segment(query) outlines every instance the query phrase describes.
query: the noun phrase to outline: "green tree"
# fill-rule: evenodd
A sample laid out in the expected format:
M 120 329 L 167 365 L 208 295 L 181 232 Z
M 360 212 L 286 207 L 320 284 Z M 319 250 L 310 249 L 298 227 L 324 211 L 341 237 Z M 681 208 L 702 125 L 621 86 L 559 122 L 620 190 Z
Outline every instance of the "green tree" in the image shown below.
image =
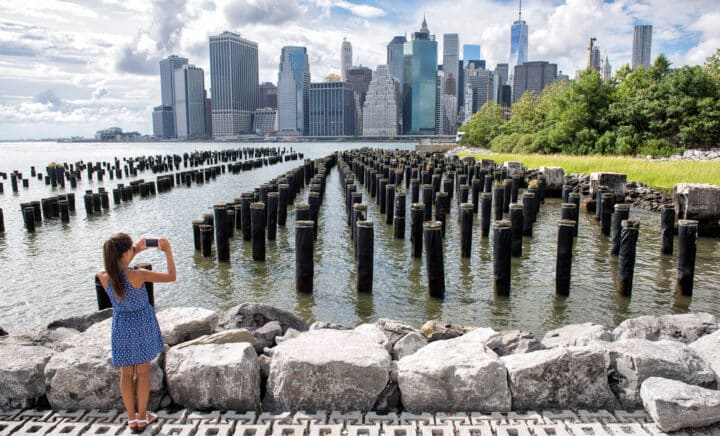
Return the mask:
M 484 147 L 489 147 L 490 143 L 499 133 L 504 121 L 504 108 L 492 100 L 482 106 L 470 119 L 468 123 L 460 127 L 459 130 L 465 132 L 465 134 L 462 139 L 462 144 L 469 144 Z
M 715 53 L 711 56 L 707 58 L 704 67 L 706 72 L 714 79 L 716 83 L 720 85 L 720 48 L 718 48 Z

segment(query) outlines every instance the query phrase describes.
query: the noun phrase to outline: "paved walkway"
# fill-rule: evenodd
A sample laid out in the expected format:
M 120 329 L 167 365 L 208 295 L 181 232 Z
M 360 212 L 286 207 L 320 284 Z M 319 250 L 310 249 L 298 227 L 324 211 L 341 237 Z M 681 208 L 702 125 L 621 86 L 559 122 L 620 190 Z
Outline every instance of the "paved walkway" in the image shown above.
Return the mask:
M 338 412 L 263 414 L 226 412 L 194 412 L 183 410 L 174 412 L 163 410 L 158 413 L 158 422 L 146 428 L 145 435 L 202 436 L 514 436 L 548 435 L 567 436 L 663 435 L 644 411 L 629 412 L 621 411 L 572 411 L 568 410 L 518 413 L 465 414 L 425 413 L 420 415 L 400 414 L 378 415 L 372 412 L 364 414 L 357 412 L 342 413 Z M 73 436 L 80 435 L 97 435 L 112 436 L 132 434 L 125 421 L 125 414 L 118 410 L 104 411 L 62 411 L 12 410 L 0 412 L 0 436 L 51 435 Z M 674 435 L 720 435 L 720 425 L 693 431 L 672 433 Z

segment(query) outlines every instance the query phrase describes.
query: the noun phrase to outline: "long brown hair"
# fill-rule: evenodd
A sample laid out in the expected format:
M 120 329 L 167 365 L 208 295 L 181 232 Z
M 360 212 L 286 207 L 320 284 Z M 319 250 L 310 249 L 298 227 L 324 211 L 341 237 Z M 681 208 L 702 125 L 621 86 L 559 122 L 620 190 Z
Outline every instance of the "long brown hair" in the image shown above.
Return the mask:
M 120 261 L 124 253 L 131 249 L 133 245 L 130 236 L 124 233 L 117 232 L 112 234 L 110 238 L 104 242 L 103 249 L 105 270 L 109 277 L 109 280 L 116 298 L 123 299 L 125 296 L 126 289 L 121 277 Z

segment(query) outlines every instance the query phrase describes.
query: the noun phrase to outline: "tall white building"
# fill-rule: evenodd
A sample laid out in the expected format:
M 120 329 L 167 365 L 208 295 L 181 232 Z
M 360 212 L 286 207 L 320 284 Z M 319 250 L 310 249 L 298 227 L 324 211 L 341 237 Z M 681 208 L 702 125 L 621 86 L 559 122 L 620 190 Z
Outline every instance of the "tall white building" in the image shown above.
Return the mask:
M 465 93 L 464 97 L 465 109 L 464 107 L 465 122 L 469 121 L 473 114 L 479 110 L 484 104 L 497 98 L 497 86 L 495 83 L 495 76 L 493 72 L 484 69 L 471 67 L 465 69 Z
M 651 65 L 652 29 L 652 25 L 636 25 L 634 28 L 633 42 L 631 66 L 632 70 L 636 70 L 638 66 L 643 65 L 646 69 Z
M 183 65 L 182 67 L 175 70 L 174 85 L 175 83 L 175 123 L 177 130 L 177 138 L 183 138 L 204 136 L 206 132 L 205 96 L 204 81 L 204 70 L 193 65 Z
M 400 84 L 398 80 L 392 76 L 388 65 L 378 65 L 370 83 L 363 109 L 363 135 L 368 136 L 393 136 L 401 133 L 400 125 L 401 121 L 401 105 Z
M 259 67 L 258 66 L 258 43 L 245 39 L 234 33 L 225 31 L 219 35 L 209 37 L 210 74 L 211 80 L 212 130 L 214 138 L 232 137 L 242 134 L 252 133 L 252 117 L 257 105 Z
M 175 124 L 175 86 L 174 81 L 176 69 L 180 68 L 184 65 L 188 64 L 188 59 L 172 55 L 159 62 L 160 68 L 161 90 L 161 105 L 166 107 L 165 111 L 166 113 L 158 118 L 160 124 L 158 125 L 159 131 L 155 133 L 158 136 L 169 138 L 177 137 L 177 130 Z M 171 113 L 170 119 L 168 113 L 168 106 Z
M 606 56 L 603 62 L 602 63 L 601 72 L 601 76 L 604 81 L 608 81 L 611 79 L 612 75 L 612 70 L 611 65 L 607 56 Z
M 278 108 L 278 133 L 285 135 L 307 135 L 309 128 L 309 95 L 311 75 L 306 47 L 286 46 L 282 48 L 279 68 L 277 96 Z
M 352 46 L 350 42 L 344 37 L 341 47 L 341 76 L 343 81 L 347 81 L 348 75 L 347 73 L 348 69 L 352 67 Z
M 443 34 L 443 69 L 446 81 L 452 78 L 454 85 L 453 89 L 449 89 L 446 85 L 443 93 L 458 96 L 459 72 L 459 37 L 457 33 Z

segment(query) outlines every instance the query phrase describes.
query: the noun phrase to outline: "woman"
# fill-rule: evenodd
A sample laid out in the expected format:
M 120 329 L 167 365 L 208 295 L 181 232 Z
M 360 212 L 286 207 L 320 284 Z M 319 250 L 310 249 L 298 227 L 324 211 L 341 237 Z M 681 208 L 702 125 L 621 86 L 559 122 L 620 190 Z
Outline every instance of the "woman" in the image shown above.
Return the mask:
M 142 431 L 151 423 L 157 419 L 156 415 L 147 411 L 150 389 L 150 363 L 163 349 L 163 342 L 155 312 L 150 304 L 145 286 L 145 282 L 171 282 L 176 280 L 176 271 L 172 252 L 169 242 L 165 239 L 150 240 L 142 239 L 136 245 L 126 233 L 114 233 L 104 244 L 103 248 L 105 269 L 97 274 L 112 303 L 113 309 L 111 344 L 113 365 L 120 368 L 120 386 L 123 402 L 128 414 L 128 425 L 135 431 Z M 131 269 L 129 265 L 136 254 L 148 249 L 148 245 L 153 245 L 165 253 L 167 261 L 167 272 L 151 271 L 143 269 Z

